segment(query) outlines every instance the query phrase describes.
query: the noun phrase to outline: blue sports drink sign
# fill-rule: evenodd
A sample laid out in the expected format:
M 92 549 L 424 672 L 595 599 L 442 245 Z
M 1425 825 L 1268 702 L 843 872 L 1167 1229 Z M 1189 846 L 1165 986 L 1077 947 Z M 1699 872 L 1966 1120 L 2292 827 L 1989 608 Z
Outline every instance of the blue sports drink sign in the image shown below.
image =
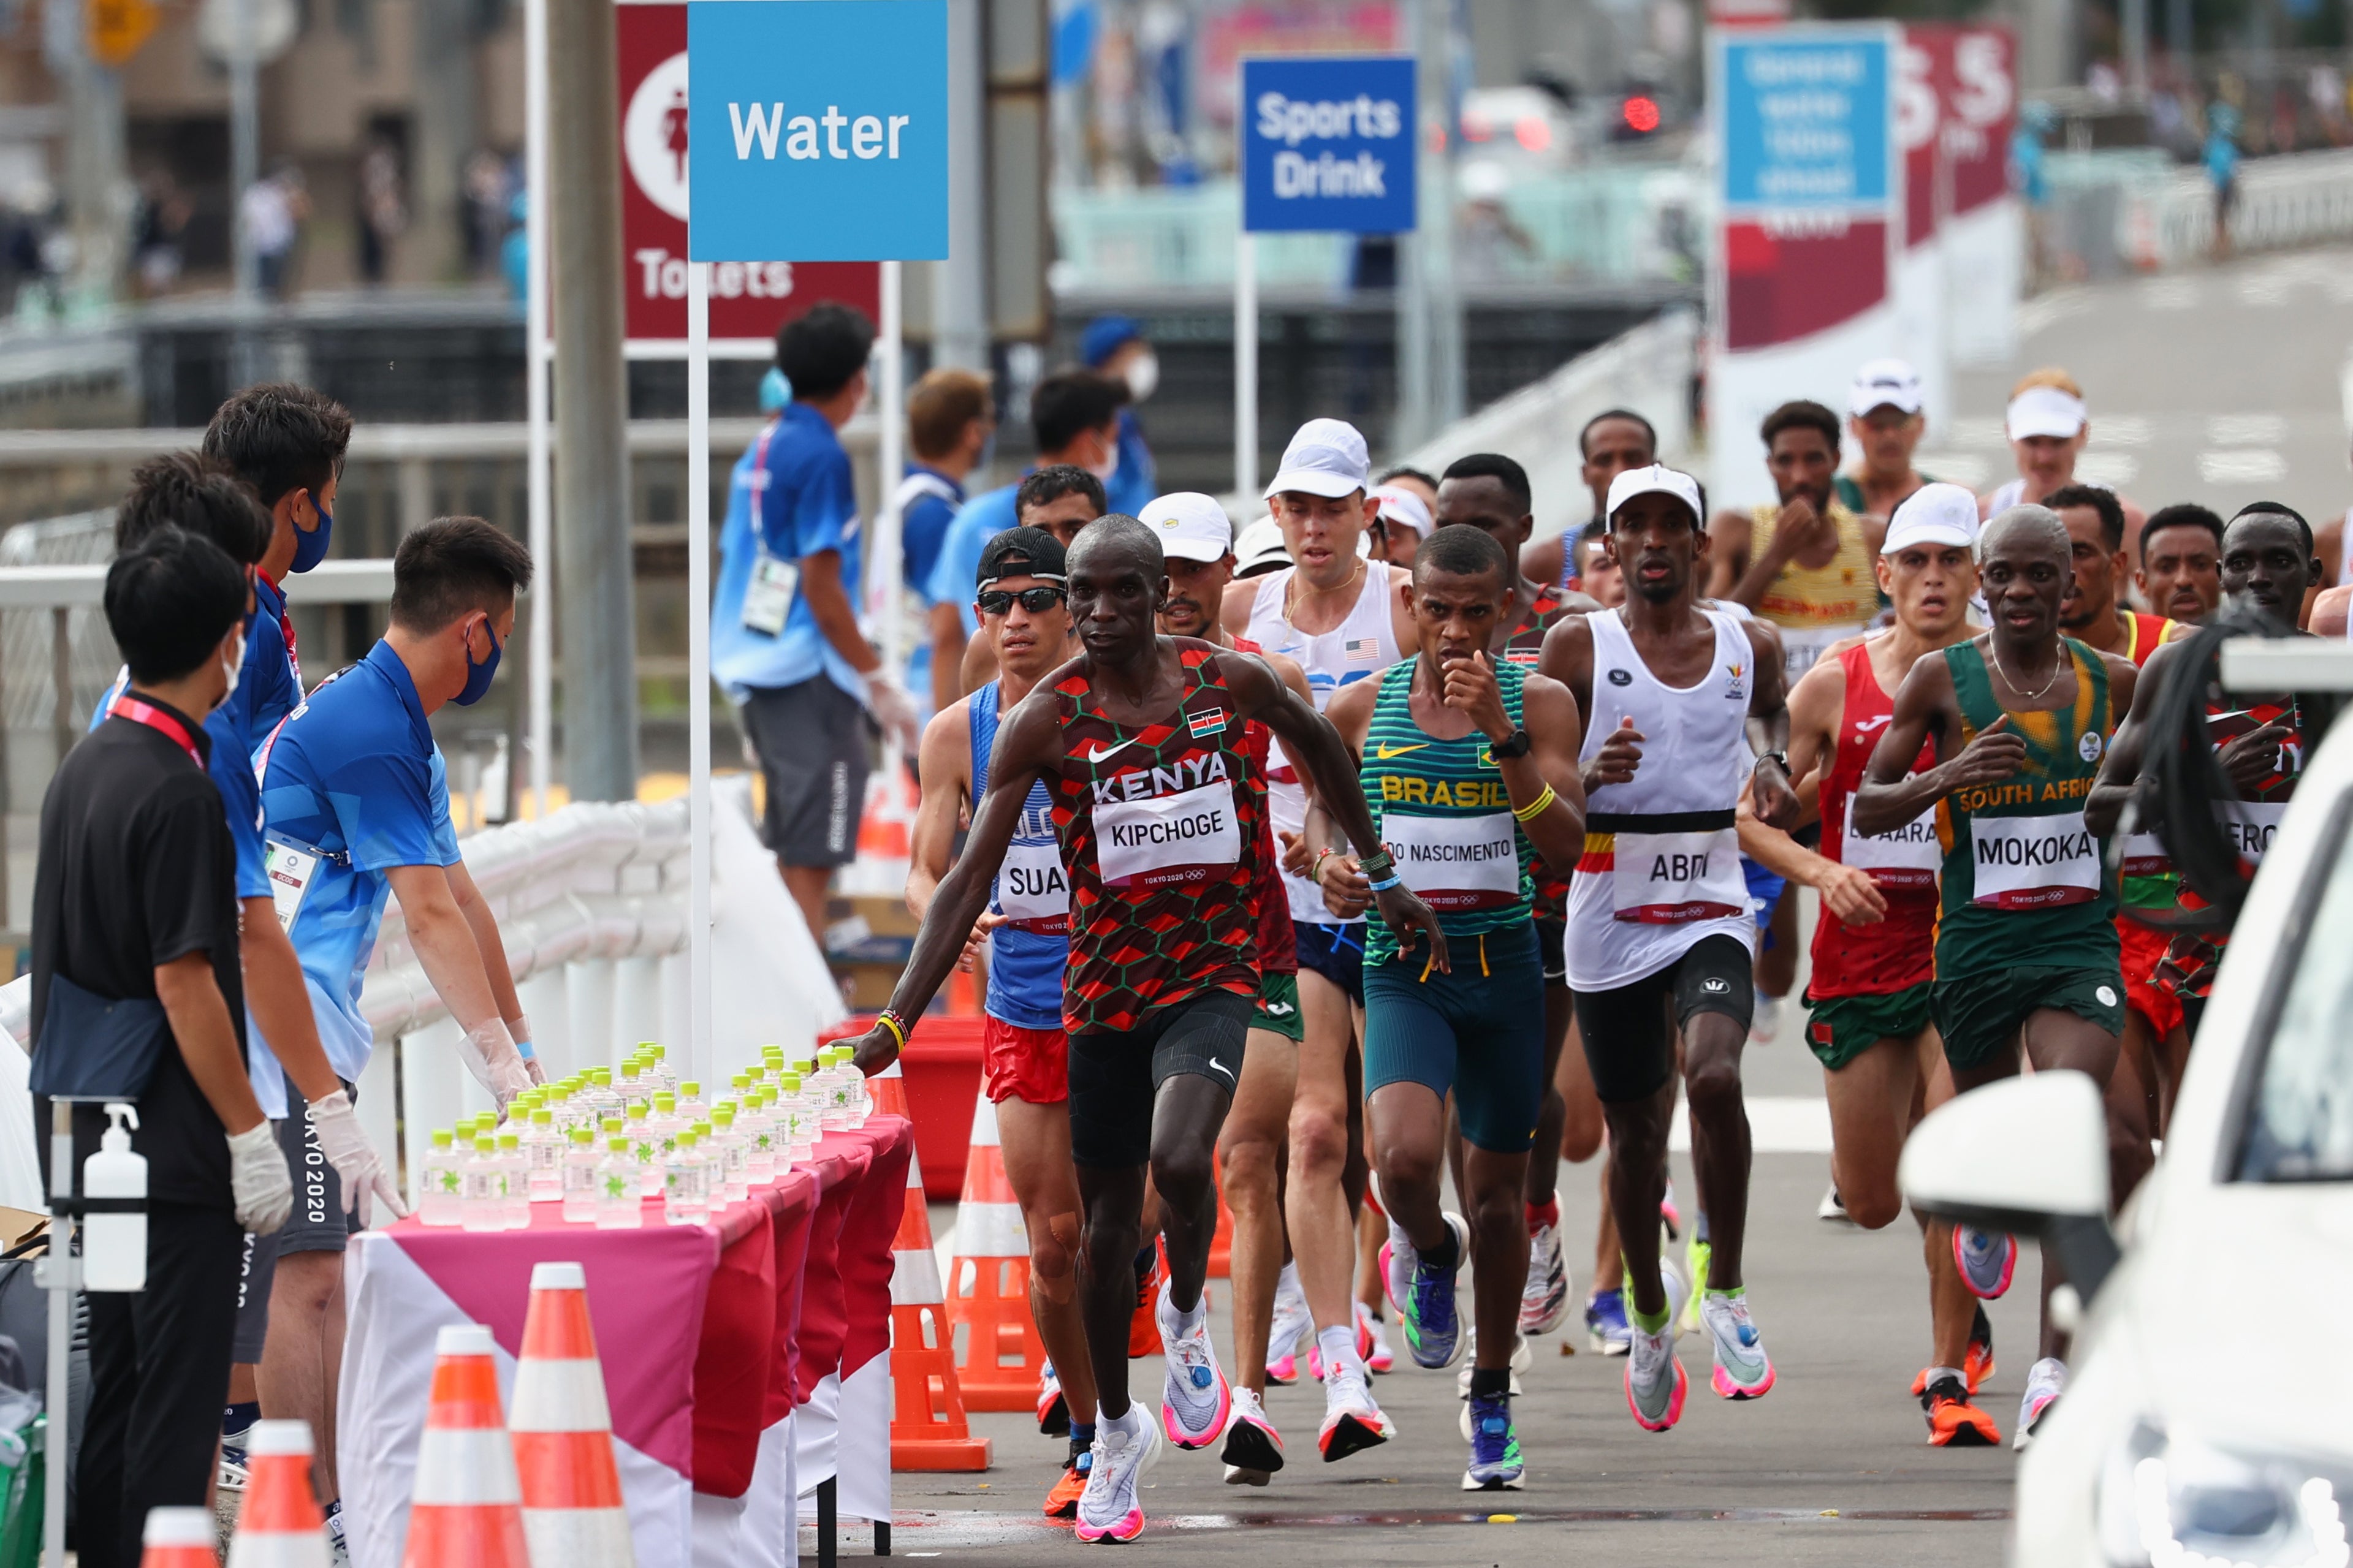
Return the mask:
M 1383 235 L 1417 227 L 1415 62 L 1408 57 L 1252 59 L 1243 61 L 1240 113 L 1245 231 L 1331 231 Z
M 946 0 L 689 0 L 688 16 L 689 258 L 699 262 L 943 260 L 947 255 L 947 140 Z
M 1894 160 L 1891 89 L 1894 45 L 1887 29 L 1808 28 L 1800 34 L 1717 35 L 1716 93 L 1725 207 L 1757 209 L 1883 209 L 1892 198 Z

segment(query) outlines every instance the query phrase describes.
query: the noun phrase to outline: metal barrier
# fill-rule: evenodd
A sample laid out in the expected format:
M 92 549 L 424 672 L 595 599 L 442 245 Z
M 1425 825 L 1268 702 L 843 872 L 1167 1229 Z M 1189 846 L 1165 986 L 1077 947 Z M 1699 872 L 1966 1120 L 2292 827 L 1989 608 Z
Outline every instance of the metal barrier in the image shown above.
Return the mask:
M 2158 155 L 2133 159 L 2111 158 L 2053 184 L 2052 197 L 2038 214 L 2040 274 L 2063 280 L 2094 279 L 2134 272 L 2166 271 L 2203 263 L 2215 249 L 2216 201 L 2212 184 L 2201 170 L 2181 168 Z M 2284 249 L 2353 237 L 2353 150 L 2331 150 L 2246 160 L 2241 163 L 2229 228 L 2232 249 L 2242 252 Z

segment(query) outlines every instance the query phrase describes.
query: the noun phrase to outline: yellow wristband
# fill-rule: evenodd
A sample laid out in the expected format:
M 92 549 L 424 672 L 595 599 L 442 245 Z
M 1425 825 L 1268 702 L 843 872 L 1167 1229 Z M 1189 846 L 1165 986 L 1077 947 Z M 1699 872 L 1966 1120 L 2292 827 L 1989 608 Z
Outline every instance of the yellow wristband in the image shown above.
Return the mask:
M 877 1015 L 877 1023 L 890 1031 L 893 1036 L 900 1048 L 904 1049 L 908 1040 L 908 1030 L 896 1015 L 888 1008 Z
M 1514 807 L 1513 815 L 1517 821 L 1525 823 L 1534 820 L 1556 801 L 1556 795 L 1552 786 L 1547 784 L 1540 795 L 1526 807 Z

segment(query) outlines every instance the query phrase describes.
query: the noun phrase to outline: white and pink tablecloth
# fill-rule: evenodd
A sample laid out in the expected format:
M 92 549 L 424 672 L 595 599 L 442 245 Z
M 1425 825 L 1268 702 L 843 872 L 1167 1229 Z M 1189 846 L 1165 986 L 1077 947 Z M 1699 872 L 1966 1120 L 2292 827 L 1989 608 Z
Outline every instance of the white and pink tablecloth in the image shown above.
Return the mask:
M 536 1205 L 529 1230 L 491 1233 L 425 1227 L 411 1219 L 353 1237 L 346 1260 L 348 1328 L 340 1393 L 338 1461 L 353 1568 L 398 1568 L 438 1328 L 469 1321 L 489 1325 L 499 1346 L 502 1387 L 510 1387 L 536 1262 L 582 1262 L 613 1421 L 615 1444 L 639 1568 L 688 1568 L 696 1563 L 794 1565 L 798 1500 L 834 1478 L 843 1516 L 889 1519 L 890 1255 L 902 1205 L 913 1130 L 903 1119 L 878 1116 L 859 1131 L 827 1135 L 812 1162 L 699 1226 L 669 1226 L 650 1202 L 642 1229 L 609 1230 L 563 1223 L 550 1205 Z

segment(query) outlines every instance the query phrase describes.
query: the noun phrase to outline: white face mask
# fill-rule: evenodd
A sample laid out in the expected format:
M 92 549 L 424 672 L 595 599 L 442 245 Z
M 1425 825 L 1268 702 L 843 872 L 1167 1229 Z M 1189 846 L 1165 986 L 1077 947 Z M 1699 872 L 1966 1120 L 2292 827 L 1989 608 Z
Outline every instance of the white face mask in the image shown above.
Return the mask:
M 1120 466 L 1115 429 L 1113 434 L 1106 438 L 1103 459 L 1099 463 L 1088 463 L 1082 466 L 1100 482 L 1108 485 Z
M 1134 402 L 1140 403 L 1148 400 L 1156 389 L 1159 369 L 1156 355 L 1147 349 L 1130 359 L 1124 367 L 1124 375 Z
M 222 662 L 227 686 L 216 708 L 227 703 L 237 689 L 241 676 L 241 669 L 245 656 L 247 639 L 241 628 L 235 641 L 236 656 L 233 659 L 224 656 Z

